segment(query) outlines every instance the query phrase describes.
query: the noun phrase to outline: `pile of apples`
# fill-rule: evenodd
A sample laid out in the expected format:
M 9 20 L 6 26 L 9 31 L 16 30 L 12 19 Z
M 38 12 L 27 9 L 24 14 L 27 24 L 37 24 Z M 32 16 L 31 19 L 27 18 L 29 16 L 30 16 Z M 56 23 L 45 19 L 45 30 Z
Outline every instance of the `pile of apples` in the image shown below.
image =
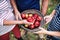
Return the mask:
M 30 25 L 24 24 L 24 27 L 30 29 L 34 29 L 39 27 L 40 25 L 40 23 L 42 19 L 43 18 L 36 13 L 32 14 L 33 13 L 22 13 L 21 15 L 22 19 L 26 19 L 28 22 L 32 22 L 34 23 Z

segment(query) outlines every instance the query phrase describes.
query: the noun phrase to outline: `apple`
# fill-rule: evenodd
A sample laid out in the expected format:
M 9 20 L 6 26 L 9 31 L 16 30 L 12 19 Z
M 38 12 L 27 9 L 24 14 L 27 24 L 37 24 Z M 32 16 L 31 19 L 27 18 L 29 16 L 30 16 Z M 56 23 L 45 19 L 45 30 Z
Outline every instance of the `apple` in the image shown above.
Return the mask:
M 26 15 L 25 13 L 22 13 L 21 16 L 23 19 L 27 16 Z
M 34 15 L 31 13 L 29 13 L 29 17 L 32 17 Z
M 38 15 L 36 14 L 33 15 L 35 19 L 36 19 Z
M 34 23 L 36 19 L 33 17 L 32 18 Z
M 28 14 L 27 13 L 25 18 L 28 18 Z
M 40 26 L 40 22 L 39 21 L 35 21 L 35 24 L 34 22 L 35 27 L 39 27 Z
M 27 20 L 29 22 L 33 22 L 33 21 L 32 17 L 28 17 Z
M 34 29 L 35 28 L 34 24 L 32 24 L 28 27 L 31 29 Z
M 41 21 L 42 19 L 42 17 L 38 16 L 37 19 L 37 21 Z
M 28 27 L 27 23 L 26 25 L 25 23 L 25 27 Z

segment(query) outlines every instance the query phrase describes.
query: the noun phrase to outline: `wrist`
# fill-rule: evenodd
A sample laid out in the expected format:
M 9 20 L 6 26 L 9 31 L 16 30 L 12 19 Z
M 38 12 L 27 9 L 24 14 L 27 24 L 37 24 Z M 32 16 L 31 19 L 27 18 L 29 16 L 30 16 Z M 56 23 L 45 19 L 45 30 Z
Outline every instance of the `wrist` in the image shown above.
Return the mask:
M 23 21 L 17 21 L 17 24 L 23 24 Z
M 24 22 L 22 21 L 20 21 L 20 24 L 24 24 Z
M 15 10 L 14 13 L 16 14 L 21 13 L 17 10 Z
M 50 17 L 53 17 L 55 15 L 51 14 L 50 13 Z
M 53 10 L 53 12 L 49 15 L 53 17 L 55 13 L 55 10 Z
M 48 32 L 46 29 L 43 33 L 43 34 L 47 34 Z
M 43 33 L 48 35 L 50 32 L 51 31 L 45 31 L 47 32 Z
M 14 9 L 14 12 L 19 12 L 18 9 Z

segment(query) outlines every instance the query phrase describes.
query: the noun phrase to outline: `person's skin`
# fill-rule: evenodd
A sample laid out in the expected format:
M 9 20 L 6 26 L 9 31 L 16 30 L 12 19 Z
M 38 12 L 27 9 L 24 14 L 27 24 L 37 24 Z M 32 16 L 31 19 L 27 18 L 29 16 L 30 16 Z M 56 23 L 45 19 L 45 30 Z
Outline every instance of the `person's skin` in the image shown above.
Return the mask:
M 48 31 L 43 28 L 40 28 L 41 30 L 37 32 L 34 33 L 41 34 L 45 34 L 53 36 L 60 36 L 60 32 L 54 31 Z M 11 0 L 11 4 L 12 3 L 15 14 L 17 15 L 17 16 L 16 17 L 17 21 L 19 16 L 18 15 L 20 15 L 19 11 L 18 10 L 14 0 Z M 43 2 L 42 8 L 42 12 L 43 14 L 46 15 L 47 6 L 48 4 L 48 0 L 43 0 L 42 4 Z M 51 15 L 47 16 L 45 16 L 45 17 L 46 21 L 46 24 L 50 22 L 55 12 L 55 10 L 54 10 Z M 17 12 L 17 13 L 16 14 L 16 12 Z M 47 21 L 48 20 L 50 21 Z
M 20 20 L 21 18 L 21 16 L 19 15 L 21 15 L 17 8 L 17 6 L 15 0 L 10 0 L 12 7 L 13 7 L 16 18 L 17 21 L 19 17 Z M 46 15 L 46 13 L 48 6 L 48 0 L 42 0 L 42 8 L 41 13 L 44 15 Z
M 49 0 L 42 0 L 42 8 L 41 13 L 45 16 L 47 11 L 48 5 Z
M 48 31 L 41 27 L 40 28 L 41 30 L 37 32 L 35 32 L 33 33 L 40 34 L 45 34 L 53 36 L 60 36 L 60 32 L 56 31 Z M 50 22 L 53 17 L 55 13 L 55 10 L 53 10 L 53 11 L 48 17 L 48 15 L 43 18 L 46 20 L 46 24 Z
M 15 0 L 10 0 L 12 6 L 15 14 L 16 20 L 18 20 L 18 18 L 21 19 L 21 15 L 17 8 L 17 6 L 15 2 Z
M 17 8 L 15 1 L 16 0 L 10 0 L 11 3 L 14 10 L 14 11 L 15 14 L 17 21 L 19 17 L 21 19 L 20 13 Z M 48 0 L 42 0 L 42 8 L 41 13 L 43 13 L 43 15 L 46 15 L 46 13 L 48 6 Z
M 19 20 L 21 21 L 13 20 L 3 20 L 3 25 L 9 25 L 20 24 L 28 24 L 29 25 L 33 23 L 28 22 L 25 20 Z

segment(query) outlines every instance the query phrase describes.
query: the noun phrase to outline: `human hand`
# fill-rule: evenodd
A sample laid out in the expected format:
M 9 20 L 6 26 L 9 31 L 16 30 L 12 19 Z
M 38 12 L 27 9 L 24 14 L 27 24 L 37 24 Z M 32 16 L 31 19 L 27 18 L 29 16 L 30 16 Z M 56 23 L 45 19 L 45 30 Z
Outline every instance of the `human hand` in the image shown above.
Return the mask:
M 32 22 L 28 22 L 27 20 L 23 20 L 23 24 L 28 24 L 29 25 L 34 23 Z
M 47 24 L 52 20 L 52 16 L 50 15 L 48 15 L 44 17 L 45 23 L 46 24 Z
M 39 27 L 40 31 L 34 32 L 36 34 L 46 34 L 47 30 L 43 29 L 45 28 Z
M 20 19 L 21 20 L 22 20 L 21 15 L 19 11 L 15 11 L 14 13 L 15 13 L 16 20 Z

